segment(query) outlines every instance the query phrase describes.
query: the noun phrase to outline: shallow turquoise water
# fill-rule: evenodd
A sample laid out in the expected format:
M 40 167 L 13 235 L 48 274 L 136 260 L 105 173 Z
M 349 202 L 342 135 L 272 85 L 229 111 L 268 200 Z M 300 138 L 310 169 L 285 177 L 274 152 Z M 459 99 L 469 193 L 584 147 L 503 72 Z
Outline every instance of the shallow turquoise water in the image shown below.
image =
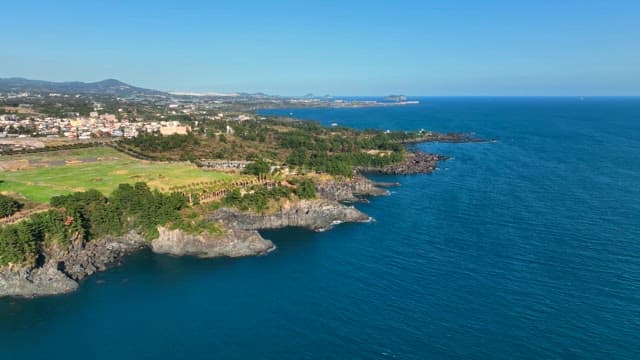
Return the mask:
M 421 105 L 398 108 L 292 110 L 295 116 L 358 127 L 476 132 L 478 136 L 499 139 L 494 143 L 419 145 L 421 149 L 453 156 L 433 174 L 380 178 L 401 183 L 389 197 L 377 198 L 358 207 L 378 220 L 372 224 L 345 224 L 322 234 L 293 229 L 263 233 L 277 244 L 279 249 L 265 257 L 205 260 L 141 254 L 128 258 L 125 265 L 89 278 L 75 294 L 34 300 L 0 299 L 0 359 L 80 358 L 109 359 L 215 359 L 387 358 L 410 359 L 439 358 L 602 358 L 635 359 L 640 351 L 640 99 L 424 98 Z

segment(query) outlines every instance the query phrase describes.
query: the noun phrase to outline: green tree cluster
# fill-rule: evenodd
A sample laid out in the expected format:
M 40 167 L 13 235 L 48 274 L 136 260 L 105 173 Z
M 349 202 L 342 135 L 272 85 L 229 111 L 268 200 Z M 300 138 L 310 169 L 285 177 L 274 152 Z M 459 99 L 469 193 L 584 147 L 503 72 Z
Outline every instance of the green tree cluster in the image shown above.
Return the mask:
M 244 174 L 248 174 L 258 176 L 267 175 L 270 173 L 271 169 L 271 165 L 267 162 L 261 159 L 260 159 L 248 164 L 247 165 L 243 171 Z
M 0 218 L 6 217 L 11 215 L 20 210 L 22 204 L 13 198 L 9 196 L 3 195 L 0 194 Z
M 324 172 L 334 175 L 351 176 L 355 167 L 380 167 L 385 165 L 402 161 L 404 157 L 404 149 L 400 142 L 415 136 L 409 133 L 401 132 L 384 133 L 378 130 L 372 130 L 358 131 L 345 128 L 328 129 L 314 123 L 295 124 L 296 130 L 282 133 L 279 136 L 280 146 L 291 150 L 286 160 L 287 164 Z M 384 151 L 384 154 L 369 154 L 367 150 L 377 150 Z
M 277 186 L 270 188 L 262 186 L 256 186 L 243 195 L 237 188 L 227 194 L 221 203 L 226 206 L 235 207 L 243 211 L 252 210 L 259 212 L 263 212 L 268 209 L 270 200 L 278 200 L 282 198 L 288 198 L 292 191 L 290 188 L 282 186 Z
M 37 260 L 39 252 L 43 243 L 47 241 L 61 241 L 69 236 L 71 229 L 65 225 L 65 219 L 60 211 L 56 210 L 49 210 L 49 211 L 32 215 L 29 219 L 12 225 L 8 225 L 0 228 L 0 265 L 6 265 L 10 263 L 17 264 L 28 264 L 33 265 Z
M 312 199 L 316 197 L 316 189 L 315 184 L 312 179 L 306 178 L 298 178 L 289 181 L 296 186 L 294 193 L 295 195 L 302 199 Z
M 287 120 L 270 118 L 257 121 L 233 122 L 234 135 L 218 135 L 218 141 L 203 139 L 194 134 L 162 137 L 149 134 L 125 141 L 131 148 L 156 159 L 177 159 L 193 161 L 198 158 L 237 159 L 262 159 L 266 161 L 257 161 L 248 167 L 246 172 L 255 175 L 267 173 L 267 161 L 284 162 L 290 165 L 336 175 L 351 176 L 355 167 L 378 167 L 402 161 L 406 155 L 402 142 L 417 137 L 419 133 L 401 132 L 383 132 L 379 130 L 358 130 L 341 127 L 326 127 L 316 122 Z M 207 121 L 203 132 L 210 137 L 225 130 L 229 121 Z M 370 150 L 382 151 L 378 154 L 371 153 Z
M 287 160 L 288 164 L 324 172 L 334 175 L 351 176 L 355 167 L 378 167 L 402 161 L 404 154 L 402 151 L 393 151 L 387 155 L 376 155 L 363 152 L 354 152 L 331 154 L 323 152 L 309 152 L 303 149 L 293 150 Z
M 132 229 L 138 229 L 146 237 L 150 239 L 157 237 L 157 227 L 180 218 L 179 211 L 188 206 L 187 200 L 179 193 L 164 194 L 150 189 L 145 183 L 140 182 L 133 185 L 121 183 L 108 199 L 97 190 L 91 190 L 53 197 L 50 203 L 55 209 L 33 215 L 27 220 L 0 228 L 0 265 L 11 263 L 29 264 L 34 262 L 43 244 L 50 240 L 65 245 L 69 239 L 76 237 L 82 238 L 86 241 L 108 235 L 121 235 Z

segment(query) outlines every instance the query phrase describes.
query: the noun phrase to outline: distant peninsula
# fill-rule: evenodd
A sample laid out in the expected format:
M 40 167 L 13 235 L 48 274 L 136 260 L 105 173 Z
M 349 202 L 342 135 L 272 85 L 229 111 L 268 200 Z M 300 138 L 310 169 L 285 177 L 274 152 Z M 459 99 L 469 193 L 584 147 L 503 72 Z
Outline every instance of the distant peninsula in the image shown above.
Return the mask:
M 254 111 L 258 109 L 277 108 L 311 108 L 328 107 L 337 108 L 415 105 L 418 101 L 407 101 L 405 96 L 393 95 L 377 100 L 350 98 L 337 98 L 326 95 L 318 97 L 308 94 L 301 97 L 272 95 L 261 93 L 247 93 L 237 92 L 231 93 L 211 92 L 175 91 L 164 91 L 144 88 L 131 85 L 115 79 L 107 79 L 95 82 L 82 82 L 78 81 L 56 82 L 13 77 L 14 78 L 0 78 L 0 95 L 7 100 L 9 104 L 22 105 L 33 105 L 47 103 L 57 100 L 63 104 L 73 100 L 77 103 L 81 100 L 92 101 L 119 98 L 124 102 L 150 105 L 165 104 L 193 104 L 206 105 L 220 109 L 240 111 Z

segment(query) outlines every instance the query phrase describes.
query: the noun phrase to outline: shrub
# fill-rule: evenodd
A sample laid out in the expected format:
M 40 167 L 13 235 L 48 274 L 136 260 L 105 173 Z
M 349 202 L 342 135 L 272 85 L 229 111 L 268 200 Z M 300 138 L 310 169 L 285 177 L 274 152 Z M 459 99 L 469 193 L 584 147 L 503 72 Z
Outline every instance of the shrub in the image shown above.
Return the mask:
M 22 204 L 13 198 L 5 195 L 0 195 L 0 218 L 9 216 L 13 214 L 22 208 Z

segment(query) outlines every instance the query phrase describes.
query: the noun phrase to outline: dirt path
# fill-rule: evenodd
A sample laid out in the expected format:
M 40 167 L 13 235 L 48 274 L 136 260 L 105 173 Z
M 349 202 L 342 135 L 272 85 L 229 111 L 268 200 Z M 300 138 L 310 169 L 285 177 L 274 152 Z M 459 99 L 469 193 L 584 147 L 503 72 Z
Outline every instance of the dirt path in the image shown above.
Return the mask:
M 46 205 L 40 205 L 34 208 L 20 211 L 10 216 L 0 219 L 0 225 L 7 225 L 14 224 L 29 218 L 32 215 L 50 210 L 50 207 Z

